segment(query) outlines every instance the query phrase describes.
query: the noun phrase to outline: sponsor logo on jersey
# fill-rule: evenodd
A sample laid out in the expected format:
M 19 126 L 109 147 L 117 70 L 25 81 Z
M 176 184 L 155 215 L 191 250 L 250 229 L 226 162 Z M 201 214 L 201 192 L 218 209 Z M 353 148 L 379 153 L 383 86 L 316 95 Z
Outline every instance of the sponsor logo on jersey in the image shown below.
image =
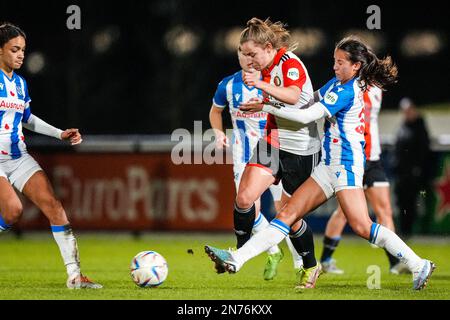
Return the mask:
M 285 104 L 276 100 L 272 100 L 269 102 L 267 103 L 277 108 L 281 108 L 285 107 Z
M 232 116 L 237 118 L 254 119 L 265 119 L 267 118 L 267 114 L 268 113 L 264 112 L 246 113 L 242 111 L 233 111 L 232 114 Z
M 338 92 L 340 92 L 344 90 L 342 87 L 339 87 L 337 91 Z
M 0 100 L 0 108 L 11 109 L 15 109 L 23 112 L 24 108 L 24 105 L 6 101 L 4 100 Z
M 295 81 L 299 79 L 300 75 L 299 74 L 299 70 L 296 68 L 290 68 L 287 73 L 287 77 L 290 79 Z
M 3 90 L 4 88 L 4 84 L 0 83 L 0 90 Z
M 241 95 L 239 94 L 235 94 L 235 97 L 236 101 L 239 101 L 239 99 Z
M 277 76 L 275 76 L 274 80 L 274 84 L 277 86 L 281 86 L 281 79 Z
M 338 98 L 338 96 L 337 94 L 333 92 L 329 92 L 325 97 L 324 101 L 328 104 L 333 105 L 337 102 Z

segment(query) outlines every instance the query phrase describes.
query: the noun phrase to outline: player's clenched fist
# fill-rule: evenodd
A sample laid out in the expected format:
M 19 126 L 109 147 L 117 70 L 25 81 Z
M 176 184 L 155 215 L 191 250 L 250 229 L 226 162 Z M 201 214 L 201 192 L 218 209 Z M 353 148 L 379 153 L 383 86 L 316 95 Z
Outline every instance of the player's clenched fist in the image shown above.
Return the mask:
M 78 129 L 72 128 L 71 129 L 67 129 L 61 133 L 61 139 L 64 140 L 69 140 L 71 144 L 71 145 L 75 145 L 79 144 L 83 141 L 80 134 Z
M 243 71 L 243 80 L 246 85 L 252 87 L 257 87 L 258 89 L 258 86 L 261 81 L 260 76 L 260 72 L 256 71 L 257 70 L 253 70 L 249 72 Z

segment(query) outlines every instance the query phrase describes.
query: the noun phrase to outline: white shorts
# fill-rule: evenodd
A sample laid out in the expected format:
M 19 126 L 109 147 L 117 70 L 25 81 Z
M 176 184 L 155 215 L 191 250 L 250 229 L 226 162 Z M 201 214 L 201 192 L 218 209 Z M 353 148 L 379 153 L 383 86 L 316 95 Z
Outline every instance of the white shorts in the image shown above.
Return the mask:
M 234 175 L 234 180 L 236 189 L 236 193 L 238 191 L 241 178 L 247 164 L 243 163 L 234 163 L 233 169 Z M 281 181 L 277 184 L 272 184 L 269 188 L 272 195 L 274 201 L 280 201 L 281 199 L 283 189 Z
M 17 189 L 18 189 L 21 193 L 26 183 L 31 177 L 35 172 L 42 170 L 39 164 L 35 161 L 33 157 L 27 153 L 25 153 L 18 159 L 14 159 L 0 160 L 0 176 L 5 178 Z
M 345 189 L 353 189 L 362 188 L 362 184 L 364 173 L 364 168 L 362 167 L 339 165 L 326 165 L 321 161 L 314 169 L 311 176 L 320 186 L 328 199 L 335 195 L 338 192 Z

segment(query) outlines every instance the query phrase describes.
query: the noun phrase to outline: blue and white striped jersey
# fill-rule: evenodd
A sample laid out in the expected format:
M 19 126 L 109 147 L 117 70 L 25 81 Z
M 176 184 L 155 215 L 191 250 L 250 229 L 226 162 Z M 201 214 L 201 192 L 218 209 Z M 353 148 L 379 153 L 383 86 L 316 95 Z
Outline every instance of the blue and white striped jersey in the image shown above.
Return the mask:
M 245 113 L 238 108 L 241 103 L 246 102 L 252 98 L 260 98 L 262 101 L 262 91 L 256 88 L 245 85 L 242 79 L 242 70 L 234 74 L 223 79 L 219 84 L 213 99 L 213 102 L 216 107 L 224 108 L 228 106 L 233 126 L 233 156 L 234 160 L 243 163 L 247 163 L 250 159 L 254 148 L 260 138 L 264 135 L 264 131 L 266 124 L 267 116 L 267 112 Z
M 325 126 L 322 147 L 322 161 L 327 165 L 342 165 L 364 167 L 365 161 L 364 147 L 365 143 L 364 134 L 364 108 L 363 93 L 358 84 L 358 79 L 354 78 L 343 84 L 335 77 L 319 90 L 320 102 L 324 107 L 328 116 Z
M 0 69 L 0 159 L 19 159 L 23 153 L 26 153 L 26 146 L 24 142 L 24 137 L 22 131 L 22 122 L 27 122 L 31 114 L 30 105 L 31 100 L 28 93 L 27 83 L 24 79 L 15 73 L 10 78 Z

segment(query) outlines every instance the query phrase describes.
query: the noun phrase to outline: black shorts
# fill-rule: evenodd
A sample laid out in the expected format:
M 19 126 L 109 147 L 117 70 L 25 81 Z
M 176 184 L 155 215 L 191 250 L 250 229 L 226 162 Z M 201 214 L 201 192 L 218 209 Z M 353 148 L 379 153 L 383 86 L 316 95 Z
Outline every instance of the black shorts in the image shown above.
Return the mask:
M 297 188 L 309 178 L 313 169 L 320 161 L 321 152 L 306 156 L 298 155 L 274 148 L 263 139 L 261 139 L 258 143 L 254 150 L 252 158 L 248 162 L 247 166 L 257 166 L 265 169 L 276 178 L 276 185 L 281 179 L 284 191 L 289 195 L 293 194 Z
M 380 160 L 376 161 L 367 161 L 365 167 L 363 182 L 364 189 L 375 187 L 380 187 L 389 186 L 389 182 L 386 176 L 384 169 Z

